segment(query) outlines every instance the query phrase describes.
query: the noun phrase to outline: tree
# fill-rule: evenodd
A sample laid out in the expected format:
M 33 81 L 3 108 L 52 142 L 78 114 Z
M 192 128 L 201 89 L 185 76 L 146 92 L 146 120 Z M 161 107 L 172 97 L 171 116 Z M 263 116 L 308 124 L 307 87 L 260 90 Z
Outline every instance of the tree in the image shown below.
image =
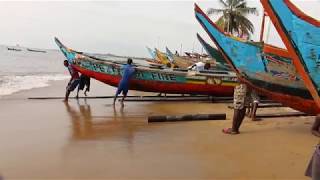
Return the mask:
M 246 16 L 249 14 L 253 14 L 258 15 L 258 12 L 256 8 L 248 7 L 247 8 L 247 4 L 246 0 L 219 0 L 220 4 L 224 7 L 220 9 L 213 8 L 209 8 L 207 12 L 208 15 L 218 14 L 222 14 L 222 16 L 218 18 L 216 22 L 217 26 L 224 30 L 226 32 L 241 37 L 245 36 L 250 37 L 250 34 L 254 32 L 254 27 L 250 20 L 248 20 Z

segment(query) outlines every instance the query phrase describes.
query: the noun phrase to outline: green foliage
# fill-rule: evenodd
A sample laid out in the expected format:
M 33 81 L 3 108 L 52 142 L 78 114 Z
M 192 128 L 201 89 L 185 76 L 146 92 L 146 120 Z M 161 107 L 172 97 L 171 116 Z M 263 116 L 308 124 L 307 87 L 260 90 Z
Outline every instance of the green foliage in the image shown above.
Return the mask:
M 250 34 L 254 32 L 254 27 L 251 21 L 247 19 L 246 15 L 253 14 L 258 15 L 258 12 L 256 8 L 248 7 L 247 8 L 247 4 L 246 0 L 219 0 L 221 5 L 222 5 L 222 8 L 218 9 L 214 8 L 209 8 L 207 12 L 209 16 L 210 15 L 218 14 L 222 14 L 218 19 L 216 22 L 217 25 L 226 32 L 230 33 L 237 36 L 241 37 L 245 36 L 250 37 Z

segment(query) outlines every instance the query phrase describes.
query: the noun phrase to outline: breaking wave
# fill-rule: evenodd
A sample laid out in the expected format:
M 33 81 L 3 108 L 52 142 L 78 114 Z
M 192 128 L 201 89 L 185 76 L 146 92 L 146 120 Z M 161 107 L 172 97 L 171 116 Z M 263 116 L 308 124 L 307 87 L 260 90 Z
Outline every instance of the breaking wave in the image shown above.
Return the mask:
M 49 86 L 50 81 L 54 81 L 63 80 L 70 78 L 70 77 L 64 74 L 44 74 L 42 75 L 8 75 L 0 76 L 0 96 L 9 95 L 23 90 L 27 90 L 37 88 Z

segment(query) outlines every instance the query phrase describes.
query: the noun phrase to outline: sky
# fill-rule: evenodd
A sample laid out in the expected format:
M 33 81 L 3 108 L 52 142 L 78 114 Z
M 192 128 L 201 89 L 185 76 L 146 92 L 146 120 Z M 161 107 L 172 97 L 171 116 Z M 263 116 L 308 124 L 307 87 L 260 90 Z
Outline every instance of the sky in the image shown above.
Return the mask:
M 177 50 L 202 52 L 202 48 L 196 37 L 197 32 L 208 42 L 214 45 L 194 16 L 194 5 L 195 1 L 204 11 L 211 7 L 217 8 L 221 7 L 218 0 L 179 1 L 156 1 L 150 0 L 148 1 L 21 1 L 17 2 L 13 1 L 0 1 L 0 44 L 7 45 L 18 45 L 27 47 L 51 49 L 57 49 L 53 39 L 56 35 L 66 46 L 80 51 L 100 53 L 110 53 L 121 55 L 148 57 L 146 46 L 158 48 L 163 51 L 167 45 L 173 51 Z M 320 20 L 320 0 L 292 0 L 296 5 L 309 15 Z M 255 32 L 253 36 L 253 40 L 258 40 L 260 29 L 262 11 L 262 7 L 259 0 L 248 0 L 248 6 L 258 8 L 259 16 L 250 15 L 248 18 L 252 21 L 255 27 Z M 279 37 L 271 24 L 267 21 L 265 41 L 278 46 L 284 47 Z M 216 15 L 211 17 L 214 21 L 218 16 Z

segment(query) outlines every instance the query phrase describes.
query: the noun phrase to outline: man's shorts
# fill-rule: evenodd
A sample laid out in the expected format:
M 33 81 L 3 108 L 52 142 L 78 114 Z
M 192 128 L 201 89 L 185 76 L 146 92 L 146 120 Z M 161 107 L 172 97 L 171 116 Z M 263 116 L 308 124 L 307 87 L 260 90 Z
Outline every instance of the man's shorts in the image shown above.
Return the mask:
M 79 90 L 83 90 L 86 85 L 89 90 L 90 86 L 90 78 L 89 77 L 82 74 L 80 77 L 79 88 Z
M 80 81 L 79 79 L 74 79 L 72 80 L 71 80 L 67 86 L 67 90 L 69 91 L 73 91 L 78 85 Z
M 129 88 L 129 82 L 127 81 L 120 81 L 119 86 L 118 84 L 118 88 L 116 94 L 117 95 L 118 95 L 122 92 L 123 95 L 127 95 Z
M 128 88 L 126 88 L 119 86 L 117 90 L 116 95 L 118 95 L 122 92 L 123 95 L 127 95 L 128 92 Z

